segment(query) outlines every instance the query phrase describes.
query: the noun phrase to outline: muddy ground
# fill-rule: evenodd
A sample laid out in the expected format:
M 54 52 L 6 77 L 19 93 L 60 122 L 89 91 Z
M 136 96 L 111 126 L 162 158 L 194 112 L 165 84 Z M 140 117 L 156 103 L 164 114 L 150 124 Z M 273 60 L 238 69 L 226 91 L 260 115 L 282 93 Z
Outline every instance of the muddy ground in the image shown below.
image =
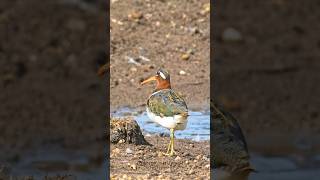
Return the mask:
M 141 178 L 146 179 L 210 179 L 210 146 L 208 141 L 198 142 L 187 140 L 175 139 L 175 146 L 176 156 L 171 157 L 163 155 L 169 142 L 169 137 L 152 136 L 145 139 L 153 146 L 145 145 L 135 145 L 121 144 L 111 145 L 111 159 L 110 161 L 111 179 L 117 179 L 122 178 L 126 179 L 131 177 L 133 179 Z

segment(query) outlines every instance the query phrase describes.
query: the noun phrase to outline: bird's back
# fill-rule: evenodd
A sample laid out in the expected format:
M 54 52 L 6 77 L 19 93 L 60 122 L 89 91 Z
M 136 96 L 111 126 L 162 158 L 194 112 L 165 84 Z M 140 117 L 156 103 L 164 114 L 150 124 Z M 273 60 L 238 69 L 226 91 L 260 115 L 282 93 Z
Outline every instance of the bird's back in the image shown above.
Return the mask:
M 176 93 L 176 92 L 171 89 L 164 89 L 155 92 L 150 96 L 147 102 L 147 105 L 150 111 L 160 116 L 172 116 L 176 115 L 187 114 L 188 112 L 187 106 L 183 98 Z
M 175 92 L 171 89 L 164 89 L 156 92 L 152 94 L 149 98 L 147 102 L 147 110 L 149 118 L 155 122 L 166 128 L 171 129 L 182 130 L 186 128 L 188 113 L 187 105 L 186 104 L 182 97 L 180 96 Z

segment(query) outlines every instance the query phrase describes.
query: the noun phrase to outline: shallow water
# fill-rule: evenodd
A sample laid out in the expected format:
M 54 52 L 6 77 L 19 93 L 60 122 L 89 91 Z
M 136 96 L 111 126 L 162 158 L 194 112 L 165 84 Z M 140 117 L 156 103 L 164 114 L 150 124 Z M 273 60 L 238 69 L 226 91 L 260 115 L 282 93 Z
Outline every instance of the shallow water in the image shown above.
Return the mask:
M 202 112 L 189 111 L 189 114 L 187 126 L 185 130 L 179 131 L 175 131 L 175 138 L 180 139 L 190 139 L 196 141 L 210 140 L 210 112 L 206 111 Z M 169 136 L 169 130 L 151 121 L 148 117 L 146 113 L 146 112 L 139 114 L 136 113 L 130 114 L 133 111 L 128 108 L 124 108 L 112 114 L 112 115 L 116 117 L 120 117 L 126 115 L 133 115 L 135 120 L 136 120 L 145 136 L 148 136 L 152 134 L 159 134 L 167 136 Z

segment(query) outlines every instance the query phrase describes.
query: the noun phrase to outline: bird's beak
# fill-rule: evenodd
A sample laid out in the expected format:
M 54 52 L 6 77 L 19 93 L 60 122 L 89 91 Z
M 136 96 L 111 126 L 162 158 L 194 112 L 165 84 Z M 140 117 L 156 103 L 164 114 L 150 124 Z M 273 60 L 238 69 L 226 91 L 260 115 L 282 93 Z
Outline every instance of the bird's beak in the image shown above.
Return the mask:
M 154 76 L 150 77 L 142 82 L 141 81 L 141 85 L 143 85 L 149 82 L 153 81 L 157 81 L 157 76 Z

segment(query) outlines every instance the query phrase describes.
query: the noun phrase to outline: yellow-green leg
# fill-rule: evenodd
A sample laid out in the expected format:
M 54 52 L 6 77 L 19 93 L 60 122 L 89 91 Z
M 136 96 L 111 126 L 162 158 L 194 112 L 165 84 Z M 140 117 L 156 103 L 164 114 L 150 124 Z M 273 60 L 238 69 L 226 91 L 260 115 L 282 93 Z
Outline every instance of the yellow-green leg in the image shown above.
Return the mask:
M 170 129 L 170 142 L 168 146 L 166 155 L 173 156 L 175 154 L 174 147 L 174 129 Z
M 172 142 L 170 137 L 170 141 L 168 145 L 166 155 L 170 155 L 169 154 L 171 150 Z

